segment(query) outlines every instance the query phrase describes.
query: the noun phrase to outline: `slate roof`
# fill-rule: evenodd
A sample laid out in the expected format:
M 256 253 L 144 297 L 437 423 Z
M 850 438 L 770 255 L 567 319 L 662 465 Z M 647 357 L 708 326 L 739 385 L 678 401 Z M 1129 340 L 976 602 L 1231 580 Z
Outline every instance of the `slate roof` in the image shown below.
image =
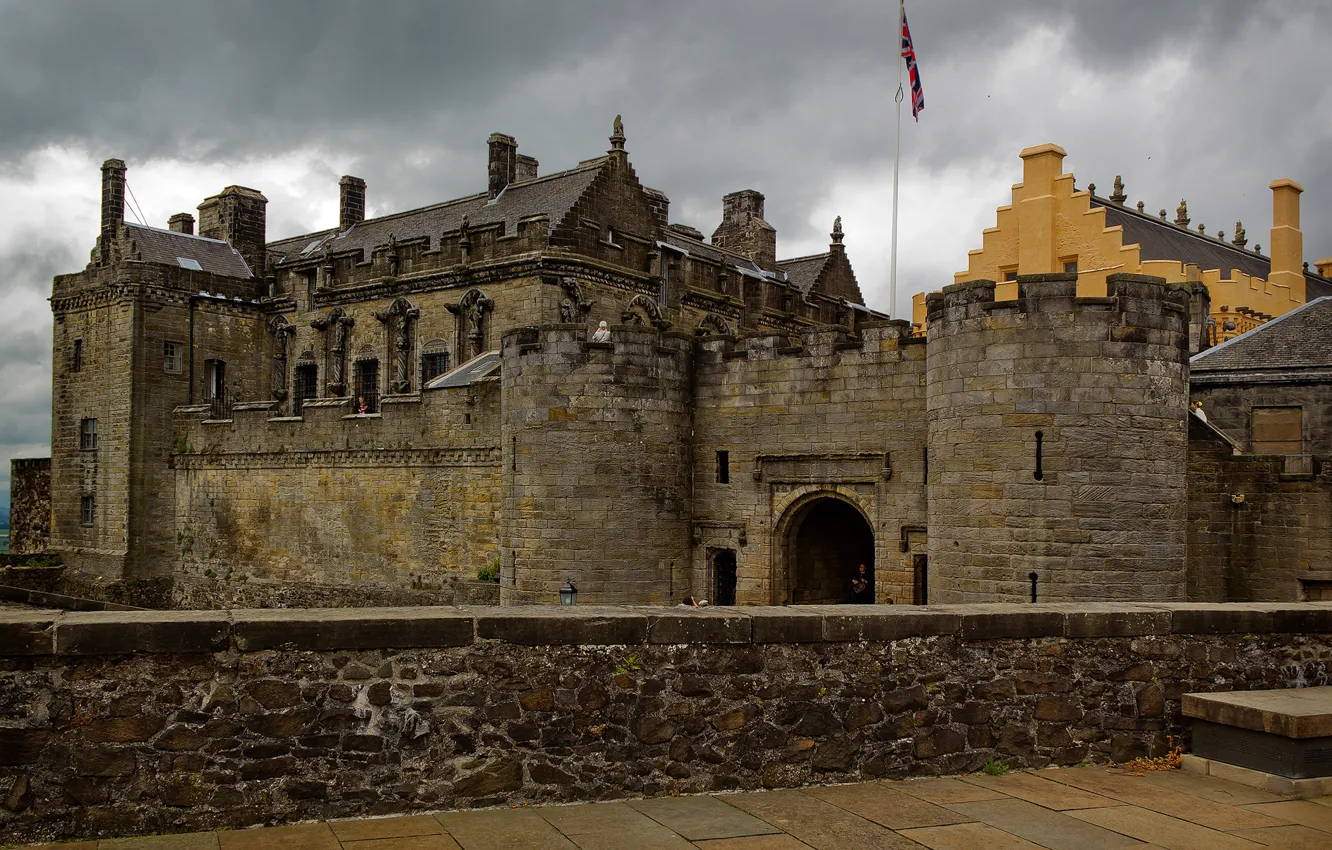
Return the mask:
M 772 278 L 774 274 L 765 270 L 746 255 L 726 249 L 695 239 L 673 230 L 667 229 L 661 233 L 662 244 L 670 246 L 690 254 L 700 256 L 715 262 L 723 263 L 757 277 L 761 276 Z M 775 278 L 782 281 L 783 277 L 779 272 Z
M 1176 226 L 1155 216 L 1148 215 L 1101 198 L 1092 196 L 1092 205 L 1106 208 L 1106 226 L 1123 226 L 1123 245 L 1139 244 L 1141 260 L 1173 260 L 1197 265 L 1202 270 L 1220 269 L 1224 277 L 1229 277 L 1232 269 L 1237 269 L 1246 274 L 1266 280 L 1271 271 L 1270 258 Z M 1332 283 L 1312 273 L 1306 273 L 1306 301 L 1332 294 Z
M 1320 297 L 1191 358 L 1190 365 L 1193 373 L 1261 369 L 1266 370 L 1332 367 L 1332 297 Z
M 778 261 L 779 268 L 786 272 L 788 282 L 794 286 L 804 295 L 808 295 L 813 288 L 831 256 L 830 252 Z
M 269 243 L 268 250 L 276 255 L 279 263 L 312 256 L 322 252 L 325 242 L 333 253 L 362 248 L 367 260 L 375 247 L 388 243 L 390 232 L 400 242 L 426 237 L 430 248 L 437 248 L 441 233 L 458 230 L 465 215 L 471 228 L 503 222 L 506 234 L 515 232 L 519 221 L 535 215 L 548 215 L 552 227 L 562 219 L 594 181 L 608 158 L 600 157 L 572 169 L 525 181 L 512 183 L 492 202 L 486 192 L 418 209 L 366 220 L 339 234 L 335 228 Z
M 125 222 L 125 237 L 132 244 L 127 256 L 136 256 L 143 261 L 178 266 L 231 277 L 250 278 L 252 274 L 244 259 L 228 242 Z
M 431 380 L 425 384 L 425 389 L 459 388 L 469 386 L 486 377 L 498 373 L 501 367 L 501 351 L 490 351 L 477 356 L 446 373 Z

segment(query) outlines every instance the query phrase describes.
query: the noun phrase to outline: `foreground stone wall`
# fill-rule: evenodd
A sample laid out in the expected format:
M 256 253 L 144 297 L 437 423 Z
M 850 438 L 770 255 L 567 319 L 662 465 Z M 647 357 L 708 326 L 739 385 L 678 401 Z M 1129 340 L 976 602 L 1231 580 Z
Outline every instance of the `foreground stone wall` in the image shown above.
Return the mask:
M 33 554 L 46 552 L 50 541 L 52 512 L 51 495 L 51 458 L 11 459 L 11 474 L 9 523 L 10 527 L 9 552 L 13 554 Z
M 301 819 L 809 784 L 977 770 L 990 757 L 1013 767 L 1115 760 L 1164 751 L 1171 735 L 1187 735 L 1178 710 L 1182 692 L 1325 685 L 1332 654 L 1332 604 L 1206 606 L 1141 604 L 711 609 L 625 608 L 390 609 L 200 612 L 0 613 L 0 843 L 256 825 Z

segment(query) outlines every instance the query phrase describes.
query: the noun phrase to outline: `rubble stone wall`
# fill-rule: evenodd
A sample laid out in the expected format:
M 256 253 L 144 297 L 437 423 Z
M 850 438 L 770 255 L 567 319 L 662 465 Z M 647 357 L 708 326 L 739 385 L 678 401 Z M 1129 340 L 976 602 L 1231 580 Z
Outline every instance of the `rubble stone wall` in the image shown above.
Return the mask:
M 1166 751 L 1172 736 L 1189 741 L 1179 701 L 1185 692 L 1326 685 L 1332 653 L 1332 603 L 1262 605 L 1124 604 L 704 609 L 584 607 L 437 608 L 200 612 L 0 612 L 0 843 L 250 826 L 310 819 L 760 788 L 975 771 L 991 758 L 1012 767 L 1116 761 Z

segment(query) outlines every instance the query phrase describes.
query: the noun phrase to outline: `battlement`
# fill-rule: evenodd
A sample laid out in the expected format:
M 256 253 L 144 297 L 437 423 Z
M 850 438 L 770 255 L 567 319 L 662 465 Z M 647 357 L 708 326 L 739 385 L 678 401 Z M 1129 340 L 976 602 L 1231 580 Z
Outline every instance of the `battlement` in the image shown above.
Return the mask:
M 1188 283 L 1167 282 L 1164 278 L 1137 274 L 1113 274 L 1106 278 L 1107 295 L 1103 297 L 1078 296 L 1078 276 L 1075 272 L 1017 276 L 1018 297 L 1014 300 L 996 300 L 997 282 L 990 280 L 976 280 L 957 283 L 926 296 L 927 321 L 932 327 L 937 324 L 954 323 L 996 314 L 1136 314 L 1146 316 L 1177 316 L 1187 323 L 1192 286 Z
M 729 363 L 733 361 L 773 361 L 791 358 L 827 358 L 844 354 L 880 355 L 886 352 L 902 352 L 919 349 L 919 356 L 923 358 L 924 338 L 912 337 L 910 323 L 904 320 L 886 320 L 861 323 L 854 334 L 845 327 L 838 325 L 825 325 L 806 329 L 800 332 L 768 331 L 732 335 L 711 335 L 699 339 L 699 365 L 703 367 Z M 798 368 L 801 364 L 793 362 L 791 368 Z
M 501 349 L 506 363 L 513 357 L 527 358 L 531 355 L 540 355 L 538 359 L 549 362 L 553 359 L 563 359 L 571 366 L 609 354 L 621 365 L 627 365 L 625 358 L 641 360 L 673 360 L 692 351 L 694 337 L 686 333 L 640 325 L 610 325 L 610 342 L 592 341 L 593 332 L 584 324 L 548 324 L 510 328 L 503 332 Z

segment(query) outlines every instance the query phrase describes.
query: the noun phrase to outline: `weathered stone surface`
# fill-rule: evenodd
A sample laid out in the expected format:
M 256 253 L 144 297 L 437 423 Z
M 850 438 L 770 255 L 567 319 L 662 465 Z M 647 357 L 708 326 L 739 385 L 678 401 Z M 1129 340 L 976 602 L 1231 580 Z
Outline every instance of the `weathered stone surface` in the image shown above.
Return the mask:
M 113 655 L 131 653 L 208 653 L 222 651 L 230 647 L 231 623 L 228 614 L 219 612 L 176 611 L 154 611 L 150 612 L 97 612 L 64 614 L 55 624 L 55 651 L 62 654 L 77 655 Z
M 575 612 L 552 607 L 539 608 L 534 606 L 517 611 L 502 609 L 474 609 L 477 638 L 526 645 L 570 645 L 643 644 L 647 635 L 647 616 L 643 613 L 632 609 L 602 608 L 581 605 Z
M 381 647 L 387 648 L 440 647 L 467 645 L 473 640 L 473 620 L 467 614 L 436 608 L 400 608 L 396 609 L 284 610 L 253 610 L 233 612 L 233 627 L 237 647 L 245 652 L 288 646 L 322 650 Z
M 0 612 L 0 645 L 7 656 L 50 654 L 54 646 L 54 624 L 57 616 L 48 612 L 38 612 L 6 610 Z

